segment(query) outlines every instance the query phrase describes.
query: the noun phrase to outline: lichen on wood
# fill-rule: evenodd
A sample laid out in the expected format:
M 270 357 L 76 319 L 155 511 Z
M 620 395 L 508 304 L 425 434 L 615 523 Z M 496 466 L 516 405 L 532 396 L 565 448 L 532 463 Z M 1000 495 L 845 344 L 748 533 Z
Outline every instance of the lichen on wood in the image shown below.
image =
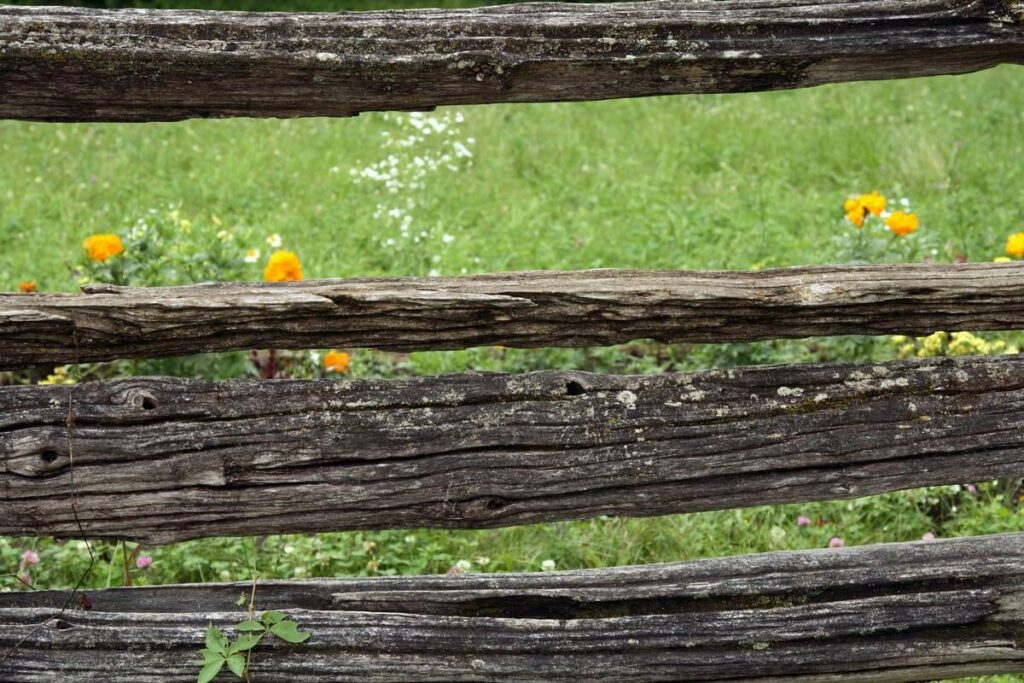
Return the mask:
M 668 94 L 761 91 L 847 81 L 965 73 L 1004 63 L 1024 63 L 1024 4 L 1018 0 L 878 0 L 807 3 L 796 0 L 741 0 L 714 3 L 670 0 L 608 4 L 535 3 L 465 10 L 414 10 L 324 14 L 246 13 L 181 10 L 99 10 L 41 7 L 1 7 L 0 17 L 0 117 L 55 121 L 148 121 L 231 116 L 347 116 L 373 110 L 425 109 L 440 105 L 601 99 Z
M 259 610 L 283 610 L 313 635 L 299 647 L 267 640 L 252 659 L 255 680 L 352 681 L 693 681 L 784 680 L 799 682 L 912 681 L 1024 671 L 1024 533 L 975 538 L 730 557 L 693 562 L 551 573 L 259 581 L 256 596 Z M 0 593 L 0 658 L 0 676 L 5 681 L 50 681 L 55 677 L 91 681 L 194 681 L 204 630 L 209 622 L 227 628 L 246 617 L 236 601 L 252 589 L 249 583 L 234 583 L 86 591 L 70 611 L 60 612 L 69 595 L 63 591 Z
M 387 528 L 483 528 L 606 515 L 646 516 L 764 504 L 849 498 L 913 487 L 979 481 L 1024 472 L 1024 357 L 1010 356 L 859 364 L 775 366 L 647 376 L 615 376 L 570 372 L 542 372 L 523 375 L 471 374 L 398 380 L 212 381 L 141 377 L 76 385 L 0 387 L 0 534 L 132 539 L 156 544 L 206 536 Z
M 847 334 L 927 334 L 936 331 L 1024 329 L 1024 273 L 1019 264 L 983 263 L 979 264 L 804 267 L 753 272 L 713 272 L 598 270 L 571 272 L 529 272 L 438 278 L 371 278 L 280 283 L 215 283 L 177 287 L 137 289 L 98 285 L 79 295 L 0 293 L 0 369 L 256 348 L 367 347 L 393 351 L 456 349 L 497 344 L 513 347 L 592 346 L 649 338 L 665 342 L 721 342 Z

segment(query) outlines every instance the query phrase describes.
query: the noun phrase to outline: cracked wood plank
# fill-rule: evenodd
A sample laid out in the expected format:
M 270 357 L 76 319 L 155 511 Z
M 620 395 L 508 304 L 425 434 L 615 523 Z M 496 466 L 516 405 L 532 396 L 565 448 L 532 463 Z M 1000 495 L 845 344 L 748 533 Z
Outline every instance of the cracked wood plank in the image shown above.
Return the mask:
M 79 538 L 71 497 L 87 538 L 130 538 L 154 545 L 207 536 L 395 528 L 485 528 L 607 515 L 646 516 L 764 504 L 849 498 L 921 486 L 980 481 L 1024 472 L 1024 357 L 954 358 L 886 363 L 776 366 L 648 376 L 613 376 L 582 373 L 470 374 L 399 380 L 211 381 L 142 377 L 65 386 L 0 387 L 0 534 Z
M 0 371 L 40 364 L 59 364 L 258 348 L 370 347 L 392 351 L 456 349 L 495 344 L 516 347 L 605 345 L 646 338 L 667 342 L 722 342 L 844 334 L 928 334 L 936 330 L 1004 330 L 1024 327 L 1024 272 L 1018 264 L 985 264 L 805 267 L 752 272 L 710 272 L 599 270 L 572 272 L 529 272 L 442 278 L 389 278 L 311 281 L 291 283 L 218 283 L 166 288 L 128 289 L 100 285 L 82 295 L 0 293 Z
M 256 680 L 369 681 L 639 681 L 784 680 L 806 682 L 930 680 L 958 676 L 1024 672 L 1024 533 L 961 539 L 729 557 L 694 562 L 553 573 L 261 581 L 256 592 L 258 609 L 284 611 L 313 635 L 296 647 L 271 639 L 260 645 L 252 661 Z M 228 628 L 246 617 L 235 601 L 252 590 L 250 584 L 235 583 L 85 591 L 90 610 L 59 611 L 69 595 L 62 591 L 0 593 L 0 658 L 4 681 L 85 680 L 194 680 L 204 631 L 209 622 Z
M 249 13 L 172 10 L 98 10 L 46 7 L 3 7 L 0 15 L 0 117 L 52 121 L 159 121 L 201 117 L 252 116 L 348 116 L 371 110 L 427 109 L 440 105 L 604 99 L 668 94 L 736 92 L 796 88 L 836 82 L 966 73 L 1005 63 L 1024 63 L 1024 3 L 1019 0 L 868 0 L 807 3 L 800 0 L 738 0 L 726 3 L 665 1 L 612 4 L 527 4 L 464 10 L 417 10 L 322 14 Z

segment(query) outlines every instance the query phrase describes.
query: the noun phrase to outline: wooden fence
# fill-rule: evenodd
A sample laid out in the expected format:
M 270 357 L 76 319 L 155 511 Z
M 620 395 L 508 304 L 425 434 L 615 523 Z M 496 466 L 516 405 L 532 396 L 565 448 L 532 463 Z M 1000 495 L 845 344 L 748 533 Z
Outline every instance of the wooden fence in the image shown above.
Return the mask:
M 1024 473 L 1024 359 L 1003 357 L 749 368 L 637 377 L 561 372 L 463 375 L 390 381 L 211 381 L 159 378 L 0 388 L 0 534 L 171 542 L 214 535 L 415 527 L 492 527 L 611 514 L 641 516 L 783 502 L 826 500 Z M 0 7 L 0 117 L 54 121 L 151 121 L 203 116 L 352 115 L 364 110 L 429 108 L 441 104 L 595 99 L 659 94 L 788 88 L 851 80 L 959 73 L 1024 60 L 1024 3 L 1013 0 L 875 0 L 806 4 L 790 0 L 739 0 L 727 3 L 653 2 L 593 6 L 544 4 L 470 10 L 305 15 Z M 259 607 L 294 613 L 314 636 L 299 647 L 278 642 L 260 648 L 261 680 L 697 680 L 904 681 L 1024 670 L 1024 533 L 944 541 L 738 557 L 680 564 L 541 574 L 263 582 Z M 668 341 L 732 341 L 856 333 L 877 334 L 1024 328 L 1024 279 L 1018 263 L 800 268 L 752 273 L 598 271 L 129 289 L 99 285 L 79 294 L 0 295 L 0 369 L 250 348 L 370 347 L 395 350 L 596 345 L 646 338 Z M 193 680 L 206 624 L 230 625 L 244 618 L 236 601 L 245 583 L 76 592 L 49 591 L 0 593 L 0 680 Z

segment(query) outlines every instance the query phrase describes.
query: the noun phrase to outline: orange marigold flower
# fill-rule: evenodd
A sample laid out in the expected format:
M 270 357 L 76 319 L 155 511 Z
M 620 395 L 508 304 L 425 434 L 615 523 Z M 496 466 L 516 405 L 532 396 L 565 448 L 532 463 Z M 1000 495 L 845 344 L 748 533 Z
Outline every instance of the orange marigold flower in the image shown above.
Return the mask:
M 867 211 L 873 215 L 878 216 L 884 211 L 886 204 L 886 198 L 876 191 L 869 194 L 862 195 L 857 199 L 860 203 Z
M 915 232 L 919 226 L 919 220 L 916 214 L 902 211 L 895 211 L 886 218 L 885 223 L 888 228 L 896 235 L 902 237 Z
M 332 372 L 342 373 L 347 371 L 351 364 L 351 358 L 349 353 L 331 350 L 324 356 L 323 363 L 326 370 Z
M 84 241 L 83 246 L 89 258 L 95 261 L 103 262 L 110 258 L 123 252 L 124 248 L 120 238 L 114 234 L 96 234 L 89 237 Z
M 279 250 L 272 253 L 264 272 L 265 280 L 269 282 L 295 281 L 303 279 L 301 264 L 298 257 L 294 252 L 285 250 Z
M 1006 253 L 1010 256 L 1017 258 L 1024 258 L 1024 232 L 1019 232 L 1009 236 L 1006 248 Z
M 19 291 L 23 293 L 31 293 L 37 291 L 37 284 L 33 281 L 24 281 L 19 284 Z
M 844 203 L 843 207 L 847 220 L 856 227 L 859 228 L 863 227 L 864 220 L 868 212 L 866 207 L 862 204 L 860 196 L 855 198 L 848 198 Z

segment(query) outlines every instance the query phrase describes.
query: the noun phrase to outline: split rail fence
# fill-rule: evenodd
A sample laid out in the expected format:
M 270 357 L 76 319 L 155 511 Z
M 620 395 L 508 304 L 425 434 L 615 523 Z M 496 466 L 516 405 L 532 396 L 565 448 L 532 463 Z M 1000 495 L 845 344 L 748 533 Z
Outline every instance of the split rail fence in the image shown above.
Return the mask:
M 388 381 L 215 381 L 153 378 L 0 388 L 0 534 L 135 540 L 154 545 L 215 535 L 422 527 L 479 528 L 608 515 L 644 516 L 761 504 L 834 499 L 1024 474 L 1024 359 L 1003 357 L 764 367 L 633 377 L 550 371 L 523 375 L 471 374 Z M 1024 3 L 1017 0 L 738 0 L 731 2 L 647 2 L 612 5 L 530 4 L 472 10 L 289 14 L 0 7 L 0 117 L 44 121 L 163 121 L 193 117 L 355 115 L 362 111 L 426 109 L 439 105 L 569 100 L 792 88 L 845 81 L 963 73 L 1006 63 L 1024 63 Z M 900 681 L 1024 671 L 1024 533 L 941 541 L 735 557 L 688 563 L 538 574 L 263 582 L 259 607 L 292 613 L 313 635 L 307 643 L 261 645 L 257 675 L 266 680 L 699 680 Z M 1024 276 L 1018 263 L 800 268 L 751 273 L 603 271 L 499 274 L 456 278 L 392 278 L 137 289 L 98 286 L 77 294 L 0 294 L 0 369 L 253 348 L 367 347 L 396 350 L 599 345 L 648 338 L 670 342 L 731 341 L 857 333 L 875 334 L 1024 329 Z M 192 680 L 206 624 L 230 625 L 244 618 L 235 602 L 245 583 L 0 594 L 0 680 Z

